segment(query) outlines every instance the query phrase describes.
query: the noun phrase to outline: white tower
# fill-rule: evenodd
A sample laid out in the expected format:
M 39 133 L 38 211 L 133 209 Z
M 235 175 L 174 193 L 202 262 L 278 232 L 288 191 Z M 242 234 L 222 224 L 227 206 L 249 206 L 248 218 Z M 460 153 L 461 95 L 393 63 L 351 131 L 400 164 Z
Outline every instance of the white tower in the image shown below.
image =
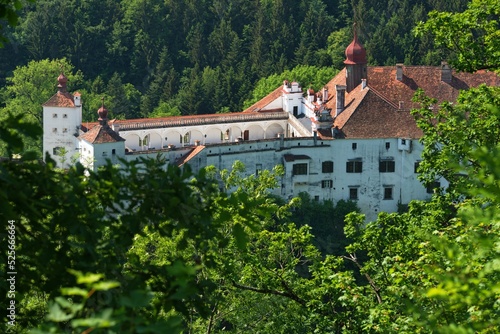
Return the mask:
M 298 82 L 294 82 L 290 83 L 285 80 L 283 84 L 283 97 L 282 95 L 283 103 L 283 109 L 291 114 L 296 117 L 303 113 L 302 106 L 302 90 Z
M 72 94 L 68 93 L 66 88 L 67 78 L 61 73 L 58 78 L 58 91 L 43 106 L 43 158 L 45 162 L 47 152 L 56 162 L 57 167 L 68 168 L 72 165 L 72 159 L 78 155 L 78 137 L 82 119 L 82 106 L 79 93 Z

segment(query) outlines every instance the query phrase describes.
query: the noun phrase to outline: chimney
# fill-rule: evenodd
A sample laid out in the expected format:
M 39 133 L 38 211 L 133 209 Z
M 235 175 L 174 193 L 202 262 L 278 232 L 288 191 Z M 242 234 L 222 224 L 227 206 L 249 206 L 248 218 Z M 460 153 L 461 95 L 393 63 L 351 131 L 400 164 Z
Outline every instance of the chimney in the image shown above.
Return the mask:
M 316 100 L 319 106 L 320 105 L 321 105 L 323 101 L 323 99 L 322 101 L 323 96 L 319 91 L 316 95 Z
M 336 112 L 335 116 L 337 116 L 341 113 L 343 112 L 345 105 L 345 96 L 346 86 L 344 85 L 337 85 L 335 86 L 336 90 Z
M 111 129 L 117 133 L 119 133 L 120 127 L 118 123 L 117 124 L 115 120 L 113 120 L 111 128 L 113 128 Z
M 327 102 L 328 98 L 329 98 L 328 94 L 328 90 L 325 86 L 325 88 L 323 88 L 323 102 Z
M 447 62 L 443 61 L 441 63 L 441 81 L 448 83 L 451 83 L 452 79 L 452 72 L 451 68 Z
M 363 78 L 362 80 L 361 78 L 361 85 L 362 83 L 361 88 L 362 90 L 366 88 L 367 84 L 367 80 Z
M 78 92 L 77 91 L 74 95 L 74 105 L 77 107 L 81 106 L 81 94 Z
M 402 63 L 398 63 L 397 65 L 396 63 L 396 80 L 401 81 L 403 80 L 403 65 Z

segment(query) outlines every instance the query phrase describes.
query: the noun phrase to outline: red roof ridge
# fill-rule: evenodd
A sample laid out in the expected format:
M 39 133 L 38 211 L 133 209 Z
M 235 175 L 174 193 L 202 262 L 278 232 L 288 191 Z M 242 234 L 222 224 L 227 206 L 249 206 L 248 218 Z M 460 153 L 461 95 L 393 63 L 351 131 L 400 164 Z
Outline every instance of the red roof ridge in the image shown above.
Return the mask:
M 120 136 L 108 126 L 99 124 L 99 125 L 93 127 L 89 130 L 78 137 L 78 139 L 87 141 L 91 144 L 111 143 L 115 142 L 124 141 L 126 140 Z
M 371 90 L 383 100 L 389 104 L 396 109 L 400 109 L 398 108 L 400 107 L 393 102 L 384 94 L 379 91 L 368 85 L 367 88 Z
M 185 164 L 192 159 L 198 154 L 206 147 L 202 145 L 198 145 L 186 154 L 179 159 L 176 163 L 178 167 L 180 167 Z
M 251 112 L 259 112 L 259 111 L 277 98 L 280 97 L 283 90 L 283 85 L 279 85 L 277 88 L 267 95 L 247 108 L 243 110 L 244 113 Z
M 74 96 L 67 92 L 63 92 L 59 91 L 53 95 L 48 101 L 43 104 L 43 106 L 54 107 L 75 107 L 74 100 Z

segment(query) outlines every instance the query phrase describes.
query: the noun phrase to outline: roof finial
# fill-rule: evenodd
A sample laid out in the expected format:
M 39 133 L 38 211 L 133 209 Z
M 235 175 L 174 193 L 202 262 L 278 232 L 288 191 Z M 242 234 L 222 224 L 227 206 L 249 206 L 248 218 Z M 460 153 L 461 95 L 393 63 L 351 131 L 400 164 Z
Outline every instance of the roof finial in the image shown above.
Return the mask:
M 59 77 L 57 78 L 58 82 L 58 91 L 64 93 L 66 92 L 67 77 L 64 75 L 63 68 L 62 64 L 60 64 L 61 71 Z
M 104 96 L 100 99 L 102 100 L 102 104 L 101 108 L 99 108 L 97 113 L 98 113 L 99 118 L 98 119 L 101 125 L 106 125 L 107 123 L 107 118 L 108 110 L 105 108 L 104 103 Z
M 353 24 L 353 39 L 356 40 L 357 40 L 357 28 L 356 30 L 357 26 L 356 28 L 357 25 L 355 21 Z

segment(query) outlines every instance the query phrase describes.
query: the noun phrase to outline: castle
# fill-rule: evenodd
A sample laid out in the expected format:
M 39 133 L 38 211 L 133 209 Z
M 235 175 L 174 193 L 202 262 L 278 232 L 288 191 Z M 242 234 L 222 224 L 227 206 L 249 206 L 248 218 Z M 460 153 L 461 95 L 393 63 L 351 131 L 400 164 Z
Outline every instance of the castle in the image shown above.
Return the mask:
M 105 105 L 98 110 L 99 122 L 82 124 L 82 101 L 79 93 L 71 94 L 66 90 L 67 79 L 62 73 L 58 79 L 58 92 L 43 105 L 43 153 L 48 152 L 57 162 L 60 167 L 67 168 L 77 159 L 88 168 L 94 170 L 108 161 L 118 164 L 119 158 L 129 161 L 142 157 L 155 157 L 161 153 L 168 164 L 182 165 L 187 163 L 196 171 L 211 164 L 220 169 L 230 168 L 235 160 L 243 161 L 249 174 L 281 164 L 285 167 L 285 174 L 280 181 L 281 187 L 274 191 L 286 199 L 307 191 L 315 200 L 355 200 L 363 213 L 372 221 L 380 211 L 395 212 L 400 204 L 405 204 L 414 199 L 428 199 L 433 192 L 431 188 L 425 188 L 417 179 L 417 169 L 423 148 L 418 139 L 423 136 L 409 110 L 420 107 L 411 100 L 417 89 L 423 89 L 427 95 L 440 101 L 456 101 L 459 91 L 485 83 L 492 86 L 500 86 L 500 78 L 492 72 L 456 73 L 445 61 L 439 66 L 367 66 L 366 52 L 354 33 L 354 39 L 346 50 L 345 67 L 318 92 L 309 89 L 305 92 L 299 83 L 286 81 L 265 97 L 244 111 L 235 113 L 108 121 Z M 437 185 L 446 186 L 446 180 L 436 180 Z

